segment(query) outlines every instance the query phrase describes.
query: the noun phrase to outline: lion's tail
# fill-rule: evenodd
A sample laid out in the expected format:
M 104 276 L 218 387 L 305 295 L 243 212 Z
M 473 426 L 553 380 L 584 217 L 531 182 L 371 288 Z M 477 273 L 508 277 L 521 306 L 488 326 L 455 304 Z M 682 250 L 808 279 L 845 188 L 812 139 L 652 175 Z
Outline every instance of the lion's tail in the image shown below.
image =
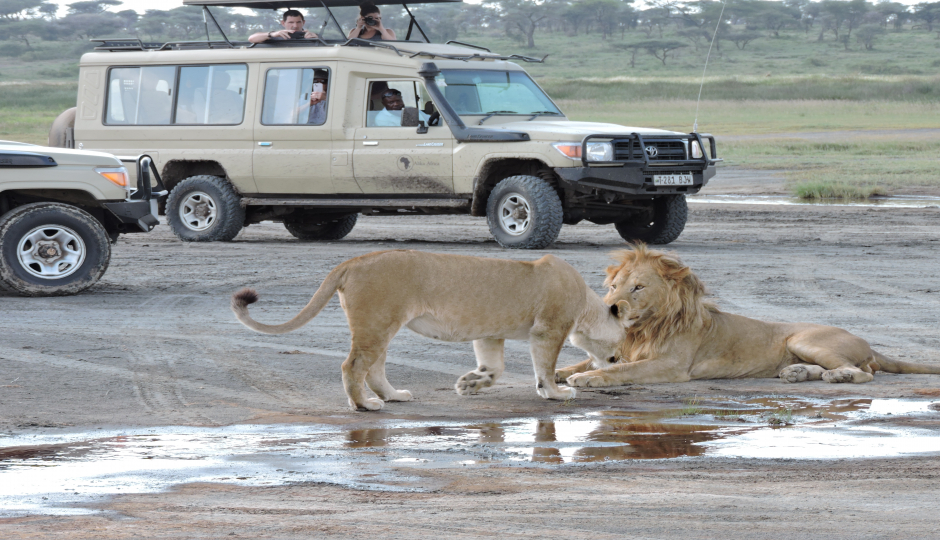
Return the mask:
M 896 360 L 887 357 L 877 352 L 873 351 L 876 362 L 881 370 L 889 373 L 906 374 L 940 374 L 940 366 L 926 365 L 918 364 Z
M 259 297 L 257 292 L 249 288 L 244 288 L 232 295 L 231 307 L 237 319 L 247 327 L 258 332 L 269 334 L 282 334 L 290 332 L 301 327 L 317 316 L 344 282 L 345 274 L 345 268 L 341 266 L 336 268 L 329 274 L 305 307 L 292 319 L 282 324 L 276 325 L 270 325 L 257 322 L 250 317 L 247 306 L 258 301 Z

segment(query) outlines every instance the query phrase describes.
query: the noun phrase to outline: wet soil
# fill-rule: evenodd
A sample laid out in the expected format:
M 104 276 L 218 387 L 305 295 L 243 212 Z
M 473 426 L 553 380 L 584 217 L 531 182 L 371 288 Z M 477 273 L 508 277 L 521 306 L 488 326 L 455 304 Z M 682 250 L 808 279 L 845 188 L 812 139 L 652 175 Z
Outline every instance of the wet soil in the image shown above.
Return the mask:
M 536 395 L 526 343 L 507 343 L 507 372 L 499 385 L 473 397 L 457 396 L 452 384 L 475 365 L 471 345 L 435 342 L 403 330 L 388 352 L 388 380 L 415 393 L 415 402 L 389 404 L 379 413 L 349 412 L 338 371 L 350 341 L 344 315 L 336 299 L 304 329 L 282 336 L 255 335 L 237 323 L 228 308 L 230 293 L 250 285 L 262 295 L 251 314 L 265 322 L 282 322 L 297 313 L 332 267 L 347 258 L 377 250 L 398 248 L 530 260 L 550 252 L 573 264 L 600 293 L 609 251 L 623 246 L 612 226 L 566 225 L 557 244 L 539 252 L 503 251 L 490 237 L 484 220 L 458 216 L 384 218 L 363 217 L 345 241 L 320 244 L 300 244 L 277 223 L 249 227 L 231 244 L 181 244 L 162 224 L 151 234 L 121 236 L 108 272 L 98 286 L 78 296 L 42 300 L 0 296 L 0 448 L 25 438 L 148 429 L 167 434 L 165 426 L 310 425 L 366 430 L 397 422 L 473 425 L 616 411 L 682 409 L 694 400 L 749 399 L 772 396 L 814 400 L 901 398 L 936 401 L 940 394 L 940 377 L 878 374 L 868 385 L 785 384 L 775 379 L 704 381 L 593 390 L 570 403 L 546 402 Z M 789 458 L 708 456 L 512 466 L 488 463 L 436 468 L 408 467 L 406 477 L 418 478 L 422 491 L 375 490 L 323 481 L 270 485 L 246 485 L 207 481 L 174 485 L 164 492 L 100 497 L 90 505 L 100 513 L 74 516 L 38 515 L 0 519 L 0 538 L 249 537 L 253 538 L 499 536 L 750 538 L 930 538 L 940 526 L 935 509 L 940 501 L 940 461 L 932 456 L 814 459 L 812 447 L 796 447 Z M 693 204 L 685 233 L 670 247 L 696 270 L 723 309 L 760 319 L 815 322 L 843 327 L 869 340 L 881 352 L 907 361 L 940 364 L 940 209 Z M 902 415 L 869 425 L 935 430 L 937 421 Z M 577 348 L 565 347 L 559 361 L 562 366 L 584 358 Z

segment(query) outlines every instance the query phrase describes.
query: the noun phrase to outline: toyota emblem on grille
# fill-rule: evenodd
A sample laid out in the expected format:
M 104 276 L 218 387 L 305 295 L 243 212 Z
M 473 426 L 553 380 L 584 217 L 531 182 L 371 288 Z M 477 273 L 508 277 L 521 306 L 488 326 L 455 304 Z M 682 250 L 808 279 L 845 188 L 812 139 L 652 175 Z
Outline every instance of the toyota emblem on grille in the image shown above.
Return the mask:
M 645 151 L 648 156 L 652 158 L 657 156 L 658 154 L 658 148 L 654 146 L 646 146 Z

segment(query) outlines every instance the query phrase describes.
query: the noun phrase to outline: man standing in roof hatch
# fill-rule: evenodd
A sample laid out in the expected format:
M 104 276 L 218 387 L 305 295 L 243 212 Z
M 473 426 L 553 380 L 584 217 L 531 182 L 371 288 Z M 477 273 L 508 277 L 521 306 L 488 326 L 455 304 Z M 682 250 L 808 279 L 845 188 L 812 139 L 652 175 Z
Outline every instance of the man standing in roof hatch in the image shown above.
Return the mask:
M 284 28 L 283 30 L 266 32 L 259 32 L 251 35 L 247 40 L 252 43 L 262 43 L 266 41 L 271 41 L 297 39 L 313 39 L 318 38 L 316 34 L 304 29 L 305 21 L 304 16 L 300 11 L 289 9 L 283 13 L 281 24 Z

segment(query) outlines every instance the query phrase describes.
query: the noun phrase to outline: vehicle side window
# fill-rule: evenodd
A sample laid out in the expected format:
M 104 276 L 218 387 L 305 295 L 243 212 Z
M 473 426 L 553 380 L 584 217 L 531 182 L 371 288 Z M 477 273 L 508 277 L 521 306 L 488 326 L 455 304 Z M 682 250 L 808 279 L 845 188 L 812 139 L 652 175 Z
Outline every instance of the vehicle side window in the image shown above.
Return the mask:
M 109 101 L 107 111 L 107 124 L 132 124 L 165 125 L 171 123 L 172 93 L 175 86 L 176 70 L 175 66 L 155 66 L 136 68 L 119 68 L 111 70 L 109 82 Z
M 329 85 L 329 70 L 321 68 L 285 68 L 268 70 L 266 75 L 261 120 L 263 125 L 323 125 L 327 118 L 328 89 Z
M 369 86 L 370 90 L 367 105 L 366 127 L 387 127 L 418 126 L 417 122 L 421 120 L 427 123 L 429 115 L 435 111 L 434 106 L 422 84 L 412 81 L 372 81 Z
M 180 69 L 179 94 L 177 98 L 176 124 L 238 124 L 242 122 L 243 117 L 247 76 L 247 67 L 242 65 L 211 65 L 209 66 L 185 66 Z
M 113 68 L 109 75 L 106 123 L 112 125 L 220 124 L 225 125 L 241 123 L 243 118 L 247 75 L 247 65 L 214 65 L 210 66 L 156 66 Z

